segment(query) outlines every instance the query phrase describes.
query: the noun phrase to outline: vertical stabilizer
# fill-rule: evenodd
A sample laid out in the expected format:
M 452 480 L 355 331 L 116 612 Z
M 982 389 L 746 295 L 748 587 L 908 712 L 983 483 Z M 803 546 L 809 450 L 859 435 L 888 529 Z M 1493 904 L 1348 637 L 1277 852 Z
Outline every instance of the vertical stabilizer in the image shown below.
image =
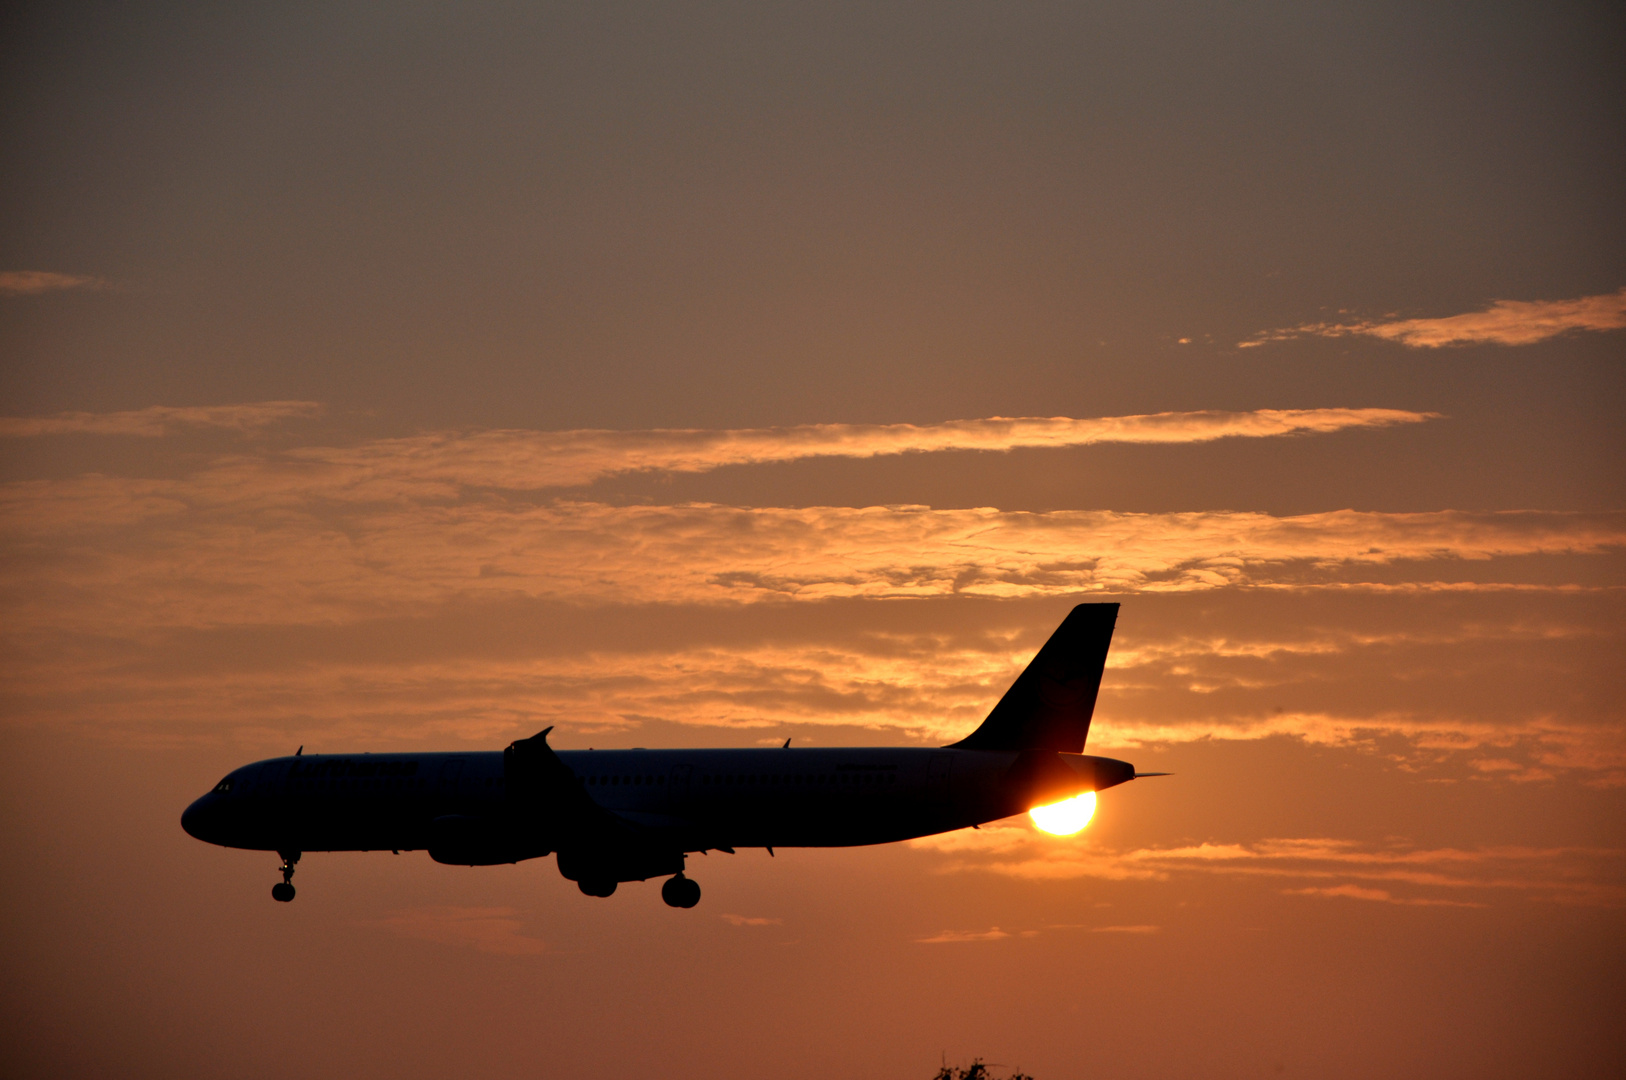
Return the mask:
M 1118 603 L 1090 603 L 1075 607 L 972 735 L 951 746 L 974 750 L 1010 750 L 1045 749 L 1068 753 L 1081 753 L 1085 744 L 1119 607 Z

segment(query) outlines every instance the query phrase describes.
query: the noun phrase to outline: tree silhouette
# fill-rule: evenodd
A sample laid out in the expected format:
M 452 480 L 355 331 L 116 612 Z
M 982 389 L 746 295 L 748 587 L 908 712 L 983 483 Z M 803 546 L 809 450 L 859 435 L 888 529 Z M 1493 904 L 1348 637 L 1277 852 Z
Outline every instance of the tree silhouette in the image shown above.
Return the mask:
M 969 1067 L 955 1067 L 943 1065 L 932 1080 L 998 1080 L 989 1070 L 989 1066 L 979 1058 L 974 1058 Z M 1018 1070 L 1010 1073 L 1005 1080 L 1035 1080 L 1032 1076 Z

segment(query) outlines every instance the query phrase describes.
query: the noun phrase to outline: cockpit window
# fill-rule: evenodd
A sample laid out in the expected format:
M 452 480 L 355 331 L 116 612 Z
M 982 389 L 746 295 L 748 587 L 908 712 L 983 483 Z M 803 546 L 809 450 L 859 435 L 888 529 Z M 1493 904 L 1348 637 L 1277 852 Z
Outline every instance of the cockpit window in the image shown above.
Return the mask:
M 220 781 L 213 790 L 216 793 L 226 793 L 231 790 L 233 782 L 232 777 L 228 777 Z

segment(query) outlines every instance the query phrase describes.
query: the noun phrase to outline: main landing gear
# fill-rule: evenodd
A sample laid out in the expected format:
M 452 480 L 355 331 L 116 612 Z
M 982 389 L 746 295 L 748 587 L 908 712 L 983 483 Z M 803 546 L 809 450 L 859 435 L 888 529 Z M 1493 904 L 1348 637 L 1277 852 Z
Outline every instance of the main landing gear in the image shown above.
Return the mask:
M 296 891 L 291 882 L 295 867 L 301 856 L 301 851 L 282 851 L 278 853 L 282 859 L 280 870 L 283 876 L 283 881 L 273 886 L 272 891 L 273 899 L 279 902 L 291 902 L 295 897 Z
M 579 890 L 586 895 L 601 898 L 606 898 L 614 894 L 617 888 L 617 882 L 610 880 L 599 880 L 583 879 L 578 882 Z
M 691 909 L 698 904 L 701 894 L 700 885 L 680 872 L 664 882 L 661 892 L 662 898 L 667 905 L 677 908 Z

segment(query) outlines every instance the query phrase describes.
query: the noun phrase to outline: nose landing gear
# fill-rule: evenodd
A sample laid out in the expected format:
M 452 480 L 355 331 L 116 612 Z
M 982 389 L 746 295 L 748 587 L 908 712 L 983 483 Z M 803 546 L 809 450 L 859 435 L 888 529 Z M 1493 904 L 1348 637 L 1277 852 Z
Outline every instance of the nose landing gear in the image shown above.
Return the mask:
M 690 909 L 698 904 L 701 894 L 700 885 L 680 872 L 664 882 L 661 892 L 662 898 L 667 905 L 678 908 Z
M 279 902 L 291 902 L 295 897 L 296 891 L 291 882 L 295 867 L 301 856 L 301 851 L 282 851 L 278 853 L 282 860 L 280 870 L 283 876 L 283 881 L 273 886 L 272 891 L 273 899 Z

